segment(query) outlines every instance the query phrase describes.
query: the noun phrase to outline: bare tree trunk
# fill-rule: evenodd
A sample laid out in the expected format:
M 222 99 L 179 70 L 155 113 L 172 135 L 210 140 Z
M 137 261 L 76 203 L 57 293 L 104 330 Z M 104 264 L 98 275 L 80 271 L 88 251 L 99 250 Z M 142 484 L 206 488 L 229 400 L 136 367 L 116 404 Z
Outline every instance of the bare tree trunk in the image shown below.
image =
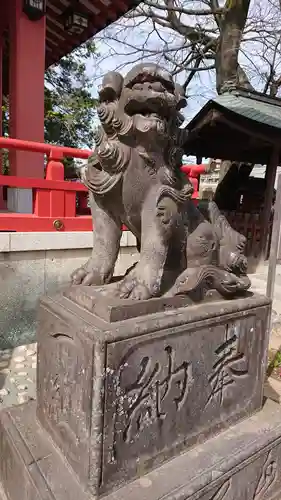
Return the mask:
M 220 36 L 218 48 L 216 55 L 216 83 L 218 95 L 219 94 L 239 85 L 244 86 L 251 87 L 251 86 L 244 72 L 238 65 L 238 54 L 244 29 L 248 14 L 250 0 L 227 0 L 225 7 L 225 14 L 219 23 L 220 31 Z

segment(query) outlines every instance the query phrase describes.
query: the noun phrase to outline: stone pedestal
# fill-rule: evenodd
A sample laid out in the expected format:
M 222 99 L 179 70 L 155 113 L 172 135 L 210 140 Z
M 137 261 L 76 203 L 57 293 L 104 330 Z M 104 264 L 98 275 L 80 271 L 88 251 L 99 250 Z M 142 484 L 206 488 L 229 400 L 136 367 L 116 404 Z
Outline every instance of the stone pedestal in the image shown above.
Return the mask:
M 103 497 L 106 500 L 272 500 L 278 500 L 281 496 L 281 413 L 279 405 L 269 400 L 260 412 L 186 452 L 148 473 Z M 87 493 L 60 453 L 38 423 L 35 411 L 35 403 L 14 408 L 1 414 L 0 424 L 1 428 L 1 459 L 0 468 L 3 487 L 8 493 L 8 500 L 92 500 L 96 498 Z
M 9 500 L 97 498 L 106 495 L 108 499 L 157 500 L 161 498 L 191 500 L 273 499 L 281 487 L 280 465 L 281 453 L 281 413 L 277 405 L 269 404 L 261 410 L 268 340 L 269 301 L 261 296 L 189 306 L 186 298 L 154 299 L 146 302 L 110 301 L 103 297 L 103 290 L 89 287 L 73 287 L 61 297 L 42 299 L 39 314 L 38 341 L 38 375 L 37 402 L 0 413 L 0 478 Z M 268 489 L 270 496 L 260 496 Z

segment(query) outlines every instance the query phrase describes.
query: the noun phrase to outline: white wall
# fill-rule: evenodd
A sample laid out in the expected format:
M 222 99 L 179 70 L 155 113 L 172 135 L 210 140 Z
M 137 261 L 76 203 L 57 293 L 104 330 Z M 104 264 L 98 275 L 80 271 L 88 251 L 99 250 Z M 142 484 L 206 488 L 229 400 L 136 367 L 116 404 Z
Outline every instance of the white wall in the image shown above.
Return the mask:
M 44 294 L 54 294 L 69 284 L 69 277 L 72 271 L 83 264 L 90 256 L 92 248 L 92 232 L 37 233 L 0 233 L 0 348 L 12 346 L 33 341 L 36 328 L 36 311 L 39 298 Z M 123 232 L 120 251 L 115 270 L 116 275 L 123 274 L 129 266 L 138 260 L 138 253 L 136 249 L 136 242 L 134 236 L 128 232 Z

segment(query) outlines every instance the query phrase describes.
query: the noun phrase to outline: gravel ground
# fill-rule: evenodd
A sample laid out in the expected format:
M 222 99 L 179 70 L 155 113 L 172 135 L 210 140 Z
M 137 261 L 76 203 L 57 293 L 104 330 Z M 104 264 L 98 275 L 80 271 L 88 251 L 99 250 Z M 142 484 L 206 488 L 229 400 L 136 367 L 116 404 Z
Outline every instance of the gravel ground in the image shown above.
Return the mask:
M 0 410 L 5 407 L 20 404 L 36 397 L 36 358 L 37 344 L 28 344 L 30 345 L 19 346 L 12 350 L 4 350 L 0 351 Z

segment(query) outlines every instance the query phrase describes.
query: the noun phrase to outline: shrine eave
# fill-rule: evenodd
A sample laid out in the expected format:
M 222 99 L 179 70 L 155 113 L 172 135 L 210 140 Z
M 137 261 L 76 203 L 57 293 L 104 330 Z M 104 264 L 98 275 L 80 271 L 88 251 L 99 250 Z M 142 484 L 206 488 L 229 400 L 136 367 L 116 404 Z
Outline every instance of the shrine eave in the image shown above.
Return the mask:
M 281 136 L 281 99 L 268 97 L 256 92 L 252 92 L 240 89 L 220 95 L 209 101 L 187 125 L 188 135 L 184 148 L 186 154 L 220 159 L 265 164 L 269 162 L 273 149 L 280 144 Z
M 71 34 L 65 29 L 64 22 L 64 13 L 74 4 L 69 0 L 47 0 L 46 19 L 46 68 L 60 60 L 65 55 L 69 53 L 103 29 L 121 17 L 130 10 L 136 7 L 140 2 L 140 0 L 79 0 L 79 9 L 88 16 L 89 21 L 88 26 L 81 34 Z M 5 39 L 6 52 L 8 55 L 9 37 L 7 28 Z

